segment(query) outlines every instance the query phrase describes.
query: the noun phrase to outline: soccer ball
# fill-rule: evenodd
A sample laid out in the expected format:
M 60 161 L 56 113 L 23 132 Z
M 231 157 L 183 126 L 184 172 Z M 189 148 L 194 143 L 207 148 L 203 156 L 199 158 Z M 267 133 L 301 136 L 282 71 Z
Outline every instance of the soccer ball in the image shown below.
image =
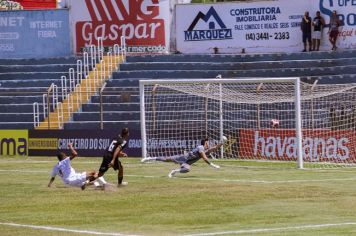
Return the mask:
M 224 143 L 228 141 L 226 140 L 228 140 L 226 136 L 222 136 L 222 142 Z
M 278 119 L 271 119 L 270 123 L 272 128 L 277 128 L 279 126 L 280 122 Z

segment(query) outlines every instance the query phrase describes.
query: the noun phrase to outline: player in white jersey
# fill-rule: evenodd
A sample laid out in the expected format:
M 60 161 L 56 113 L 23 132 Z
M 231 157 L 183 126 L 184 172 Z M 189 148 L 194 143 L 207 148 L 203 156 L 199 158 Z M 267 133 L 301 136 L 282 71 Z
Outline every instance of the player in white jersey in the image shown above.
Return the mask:
M 52 187 L 51 186 L 55 179 L 56 175 L 58 175 L 61 177 L 64 184 L 69 186 L 80 187 L 84 190 L 86 186 L 86 181 L 91 181 L 95 179 L 97 175 L 97 174 L 94 170 L 80 173 L 76 173 L 74 169 L 74 168 L 71 167 L 71 160 L 75 158 L 78 154 L 70 143 L 68 146 L 71 152 L 71 156 L 66 156 L 66 154 L 62 152 L 57 155 L 59 162 L 54 166 L 51 174 L 51 178 L 48 184 L 48 187 Z
M 202 158 L 205 162 L 214 168 L 220 169 L 219 168 L 221 167 L 209 161 L 206 155 L 208 153 L 216 150 L 221 147 L 224 143 L 221 143 L 213 147 L 209 148 L 209 141 L 207 138 L 201 140 L 201 145 L 198 146 L 188 153 L 187 154 L 171 156 L 167 157 L 147 157 L 142 159 L 141 162 L 153 161 L 174 162 L 178 164 L 180 164 L 180 168 L 172 170 L 168 175 L 168 177 L 172 178 L 174 174 L 179 173 L 186 173 L 190 171 L 191 165 L 192 164 L 196 162 L 200 159 Z

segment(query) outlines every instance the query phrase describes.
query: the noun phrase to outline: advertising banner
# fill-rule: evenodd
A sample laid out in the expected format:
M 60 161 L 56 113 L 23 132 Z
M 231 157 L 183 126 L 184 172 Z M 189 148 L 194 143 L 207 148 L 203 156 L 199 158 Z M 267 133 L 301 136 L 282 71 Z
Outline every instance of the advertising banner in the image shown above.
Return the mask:
M 320 0 L 314 2 L 319 2 L 319 5 L 315 6 L 317 11 L 318 9 L 324 18 L 327 25 L 323 32 L 323 40 L 321 41 L 324 49 L 331 50 L 331 45 L 328 40 L 329 36 L 328 31 L 329 30 L 330 16 L 332 15 L 332 11 L 336 10 L 338 16 L 341 21 L 342 26 L 339 29 L 339 36 L 337 42 L 337 46 L 340 48 L 356 48 L 356 1 L 348 0 Z
M 340 27 L 340 31 L 338 43 L 339 48 L 354 48 L 356 44 L 356 13 L 356 3 L 352 1 L 326 0 L 318 0 L 320 1 L 308 0 L 292 1 L 286 0 L 278 0 L 274 1 L 258 1 L 240 2 L 216 4 L 197 4 L 177 5 L 176 10 L 176 36 L 177 50 L 183 53 L 252 53 L 275 52 L 299 52 L 303 50 L 302 35 L 300 25 L 305 11 L 309 11 L 309 14 L 312 19 L 316 16 L 316 11 L 320 11 L 326 25 L 323 29 L 321 44 L 321 50 L 330 49 L 328 26 L 331 14 L 333 10 L 337 10 L 339 18 L 343 23 L 343 27 Z
M 29 156 L 54 156 L 59 152 L 69 153 L 68 144 L 72 143 L 80 156 L 97 157 L 103 156 L 104 152 L 110 144 L 111 140 L 119 135 L 121 130 L 49 130 L 29 130 Z M 130 130 L 130 138 L 125 151 L 130 157 L 141 157 L 141 142 L 140 131 Z
M 70 45 L 69 22 L 69 14 L 68 10 L 43 10 L 39 11 L 35 10 L 31 11 L 20 11 L 0 11 L 0 58 L 39 58 L 54 57 L 67 56 L 71 55 Z
M 0 130 L 0 156 L 27 156 L 28 154 L 28 130 Z
M 56 9 L 57 5 L 57 0 L 11 0 L 12 2 L 16 2 L 20 4 L 23 7 L 21 8 L 27 10 L 42 9 Z
M 166 52 L 169 46 L 170 25 L 169 22 L 170 18 L 169 1 L 145 0 L 80 0 L 69 0 L 69 6 L 71 10 L 70 14 L 70 18 L 72 33 L 74 40 L 75 51 L 79 52 L 85 48 L 92 44 L 97 45 L 98 38 L 102 37 L 104 46 L 112 46 L 115 44 L 120 44 L 120 37 L 124 35 L 126 39 L 127 51 L 130 52 L 147 53 Z
M 272 130 L 240 130 L 239 141 L 239 157 L 242 158 L 255 157 L 263 159 L 276 160 L 290 160 L 297 159 L 295 131 L 293 130 L 276 129 Z M 324 160 L 343 161 L 353 162 L 356 161 L 356 152 L 355 148 L 356 142 L 355 138 L 356 134 L 356 130 L 339 130 L 335 131 L 325 130 L 303 130 L 303 142 L 302 146 L 303 150 L 303 159 L 311 161 L 320 161 Z

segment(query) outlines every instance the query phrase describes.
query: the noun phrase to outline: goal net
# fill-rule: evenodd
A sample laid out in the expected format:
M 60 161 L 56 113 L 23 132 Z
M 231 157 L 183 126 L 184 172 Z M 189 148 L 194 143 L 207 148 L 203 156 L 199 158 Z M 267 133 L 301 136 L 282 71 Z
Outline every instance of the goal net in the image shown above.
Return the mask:
M 231 158 L 245 160 L 296 161 L 299 167 L 310 165 L 352 165 L 356 163 L 356 84 L 332 85 L 324 85 L 310 84 L 299 82 L 299 78 L 269 78 L 267 79 L 200 79 L 178 80 L 140 80 L 142 149 L 142 156 L 168 156 L 186 153 L 199 144 L 202 138 L 209 137 L 212 146 L 222 140 L 223 134 L 228 140 L 220 150 L 209 155 L 213 158 Z

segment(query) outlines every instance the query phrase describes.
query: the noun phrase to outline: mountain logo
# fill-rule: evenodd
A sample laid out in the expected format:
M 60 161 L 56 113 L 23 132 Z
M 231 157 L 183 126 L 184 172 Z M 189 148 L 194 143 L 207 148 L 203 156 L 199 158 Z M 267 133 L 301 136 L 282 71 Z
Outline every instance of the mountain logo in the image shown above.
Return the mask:
M 215 10 L 214 7 L 211 7 L 206 14 L 205 14 L 200 11 L 195 18 L 189 27 L 188 30 L 184 31 L 185 37 L 185 41 L 196 41 L 215 40 L 219 40 L 232 39 L 232 29 L 228 29 Z M 204 21 L 206 24 L 208 29 L 195 29 L 197 25 L 200 21 Z

